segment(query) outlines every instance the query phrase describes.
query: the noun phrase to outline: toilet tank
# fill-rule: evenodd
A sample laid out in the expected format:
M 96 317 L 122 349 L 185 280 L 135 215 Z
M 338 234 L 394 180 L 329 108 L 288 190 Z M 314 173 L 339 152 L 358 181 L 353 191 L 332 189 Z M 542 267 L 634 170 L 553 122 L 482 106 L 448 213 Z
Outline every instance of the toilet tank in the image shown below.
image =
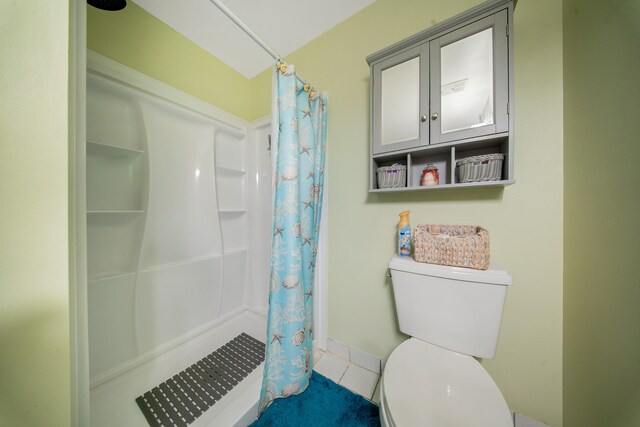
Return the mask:
M 482 358 L 492 359 L 495 355 L 507 288 L 511 283 L 511 277 L 504 271 L 498 269 L 478 270 L 421 263 L 409 258 L 395 256 L 391 261 L 389 267 L 392 277 L 395 302 L 400 329 L 403 333 L 453 351 Z

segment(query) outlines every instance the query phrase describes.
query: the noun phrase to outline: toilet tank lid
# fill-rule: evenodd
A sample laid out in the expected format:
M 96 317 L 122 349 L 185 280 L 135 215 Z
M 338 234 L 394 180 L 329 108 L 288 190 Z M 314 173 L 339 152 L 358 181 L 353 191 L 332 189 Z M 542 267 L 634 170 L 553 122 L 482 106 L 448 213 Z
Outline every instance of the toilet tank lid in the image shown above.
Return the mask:
M 389 264 L 389 269 L 394 270 L 429 276 L 440 277 L 454 280 L 483 283 L 508 286 L 512 283 L 511 277 L 507 272 L 492 265 L 486 270 L 481 270 L 424 263 L 418 262 L 408 257 L 393 256 Z

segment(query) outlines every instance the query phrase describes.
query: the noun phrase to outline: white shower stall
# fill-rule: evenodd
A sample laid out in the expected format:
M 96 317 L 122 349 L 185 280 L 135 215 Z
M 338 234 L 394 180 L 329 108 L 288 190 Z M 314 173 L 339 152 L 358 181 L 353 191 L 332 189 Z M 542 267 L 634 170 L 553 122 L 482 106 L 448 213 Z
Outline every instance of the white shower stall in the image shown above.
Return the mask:
M 87 62 L 86 183 L 87 301 L 89 337 L 90 413 L 92 426 L 147 425 L 134 399 L 243 332 L 265 342 L 271 227 L 271 172 L 268 137 L 270 130 L 268 119 L 252 124 L 90 51 Z M 259 367 L 192 425 L 242 425 L 254 418 L 262 372 Z

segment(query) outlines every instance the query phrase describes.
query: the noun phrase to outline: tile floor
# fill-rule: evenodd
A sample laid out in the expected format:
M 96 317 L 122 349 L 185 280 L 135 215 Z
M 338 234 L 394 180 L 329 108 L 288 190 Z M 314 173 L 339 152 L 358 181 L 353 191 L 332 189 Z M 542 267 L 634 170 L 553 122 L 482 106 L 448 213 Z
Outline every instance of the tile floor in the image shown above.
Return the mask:
M 314 362 L 314 370 L 320 374 L 375 403 L 379 405 L 379 385 L 380 375 L 354 364 L 331 353 L 320 351 Z

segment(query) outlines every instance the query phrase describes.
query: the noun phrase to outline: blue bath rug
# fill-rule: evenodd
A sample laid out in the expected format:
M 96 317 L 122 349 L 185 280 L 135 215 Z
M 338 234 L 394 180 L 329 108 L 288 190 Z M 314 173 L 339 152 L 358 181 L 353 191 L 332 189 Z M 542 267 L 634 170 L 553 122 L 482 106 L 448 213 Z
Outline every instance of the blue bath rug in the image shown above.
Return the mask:
M 379 407 L 361 396 L 355 394 L 314 371 L 308 388 L 301 394 L 287 398 L 276 399 L 251 427 L 328 427 L 332 426 L 351 427 L 380 427 Z

